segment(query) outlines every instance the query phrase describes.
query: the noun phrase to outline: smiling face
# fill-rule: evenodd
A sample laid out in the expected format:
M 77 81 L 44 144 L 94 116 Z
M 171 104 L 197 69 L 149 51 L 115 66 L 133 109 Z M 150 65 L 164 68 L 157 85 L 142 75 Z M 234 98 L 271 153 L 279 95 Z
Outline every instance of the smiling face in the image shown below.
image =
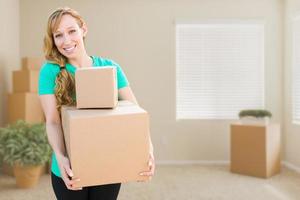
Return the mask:
M 85 50 L 83 39 L 86 35 L 87 31 L 85 24 L 84 24 L 80 27 L 76 19 L 70 15 L 67 14 L 62 16 L 61 20 L 57 28 L 53 33 L 53 36 L 54 42 L 59 52 L 67 58 L 69 59 L 73 59 L 80 56 Z

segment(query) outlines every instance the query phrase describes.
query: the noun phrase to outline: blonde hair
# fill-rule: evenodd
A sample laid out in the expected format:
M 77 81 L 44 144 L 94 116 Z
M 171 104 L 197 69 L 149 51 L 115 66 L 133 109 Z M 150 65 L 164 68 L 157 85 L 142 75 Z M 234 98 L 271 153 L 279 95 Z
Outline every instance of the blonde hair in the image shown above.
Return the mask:
M 64 15 L 69 15 L 76 19 L 78 24 L 81 28 L 85 23 L 79 13 L 72 9 L 67 7 L 63 8 L 58 8 L 49 16 L 47 25 L 47 29 L 46 34 L 44 38 L 44 49 L 45 57 L 47 60 L 60 66 L 60 71 L 55 81 L 56 85 L 55 92 L 55 96 L 57 100 L 57 108 L 60 112 L 61 105 L 74 105 L 75 101 L 73 99 L 75 92 L 75 81 L 73 75 L 68 72 L 65 68 L 67 62 L 67 58 L 59 52 L 56 46 L 54 41 L 53 34 L 57 29 L 61 20 Z

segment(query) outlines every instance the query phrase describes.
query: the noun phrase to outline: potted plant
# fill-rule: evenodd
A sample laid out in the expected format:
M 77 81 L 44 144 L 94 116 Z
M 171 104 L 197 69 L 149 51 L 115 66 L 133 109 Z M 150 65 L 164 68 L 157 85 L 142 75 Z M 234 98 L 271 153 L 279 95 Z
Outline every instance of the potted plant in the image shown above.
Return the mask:
M 269 121 L 272 116 L 272 114 L 270 111 L 261 109 L 250 109 L 248 110 L 241 110 L 239 113 L 239 117 L 241 121 L 242 124 L 252 124 L 261 125 L 265 125 L 269 124 Z
M 10 125 L 5 128 L 0 128 L 0 157 L 1 161 L 13 166 L 16 179 L 17 186 L 23 188 L 28 188 L 32 187 L 36 185 L 39 179 L 40 173 L 44 165 L 50 160 L 51 156 L 51 148 L 48 142 L 45 130 L 44 124 L 29 124 L 23 121 L 19 121 L 14 124 Z

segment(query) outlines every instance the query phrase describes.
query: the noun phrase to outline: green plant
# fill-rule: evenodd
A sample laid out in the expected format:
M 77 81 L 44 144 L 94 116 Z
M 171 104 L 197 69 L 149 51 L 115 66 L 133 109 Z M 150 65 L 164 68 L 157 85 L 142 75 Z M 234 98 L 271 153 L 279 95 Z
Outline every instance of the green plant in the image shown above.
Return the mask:
M 50 160 L 51 156 L 51 148 L 48 142 L 47 138 L 44 124 L 29 124 L 21 120 L 13 124 L 8 126 L 4 128 L 0 128 L 0 162 L 4 162 L 13 165 L 16 163 L 23 166 L 26 165 L 40 165 L 44 164 Z
M 272 113 L 271 112 L 267 110 L 258 109 L 254 109 L 252 110 L 242 110 L 239 112 L 239 116 L 240 118 L 245 117 L 249 117 L 262 118 L 267 117 L 271 118 L 272 117 Z

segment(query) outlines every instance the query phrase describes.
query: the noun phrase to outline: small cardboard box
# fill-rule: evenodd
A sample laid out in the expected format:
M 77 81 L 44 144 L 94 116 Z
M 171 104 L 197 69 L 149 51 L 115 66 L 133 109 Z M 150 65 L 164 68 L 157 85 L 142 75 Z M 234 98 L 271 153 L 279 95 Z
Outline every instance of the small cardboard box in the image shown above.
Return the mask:
M 39 71 L 37 70 L 20 70 L 18 71 L 13 71 L 13 92 L 37 92 L 38 88 Z
M 281 166 L 281 145 L 280 126 L 277 124 L 261 125 L 259 126 L 255 125 L 251 125 L 231 124 L 231 172 L 258 177 L 267 178 L 280 172 Z
M 25 70 L 39 70 L 44 63 L 45 61 L 46 60 L 40 57 L 25 57 L 23 58 L 22 59 L 22 69 Z
M 44 122 L 44 117 L 40 101 L 37 93 L 12 93 L 12 94 L 8 94 L 8 123 L 13 123 L 21 119 L 29 123 L 37 123 Z
M 116 74 L 115 67 L 91 67 L 87 68 L 83 68 L 77 69 L 75 74 L 76 96 L 77 108 L 114 108 L 117 104 L 118 98 L 117 91 Z
M 74 178 L 80 178 L 80 182 L 75 184 L 76 187 L 80 187 L 96 185 L 108 184 L 141 180 L 148 180 L 148 178 L 139 175 L 140 172 L 149 170 L 148 165 L 150 148 L 149 135 L 149 118 L 147 112 L 138 106 L 128 101 L 120 101 L 115 109 L 87 109 L 81 110 L 74 107 L 67 107 L 63 106 L 61 112 L 63 129 L 67 152 L 69 157 L 72 169 L 74 174 Z

